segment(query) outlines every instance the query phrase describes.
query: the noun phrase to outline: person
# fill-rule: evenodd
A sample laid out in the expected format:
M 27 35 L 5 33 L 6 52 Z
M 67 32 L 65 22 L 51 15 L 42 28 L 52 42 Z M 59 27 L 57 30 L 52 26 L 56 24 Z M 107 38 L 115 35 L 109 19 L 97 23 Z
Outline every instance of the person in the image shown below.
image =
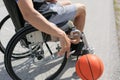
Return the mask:
M 56 24 L 57 24 L 64 21 L 69 20 L 73 20 L 73 22 L 77 29 L 81 31 L 82 33 L 84 29 L 85 20 L 86 12 L 86 10 L 85 5 L 80 3 L 73 4 L 68 0 L 64 1 L 52 0 L 16 0 L 16 1 L 21 12 L 23 16 L 23 18 L 33 26 L 39 30 L 46 33 L 59 38 L 61 46 L 61 50 L 58 53 L 58 55 L 62 55 L 66 52 L 69 54 L 66 56 L 70 56 L 69 55 L 71 44 L 78 44 L 80 42 L 80 38 L 73 39 L 73 40 L 69 38 L 65 32 L 55 25 Z M 57 14 L 53 16 L 48 20 L 40 13 L 42 12 L 37 11 L 34 7 L 33 1 L 34 2 L 38 2 L 40 3 L 45 2 L 45 6 L 43 5 L 39 7 L 40 11 L 47 11 L 52 10 L 56 12 L 57 12 Z

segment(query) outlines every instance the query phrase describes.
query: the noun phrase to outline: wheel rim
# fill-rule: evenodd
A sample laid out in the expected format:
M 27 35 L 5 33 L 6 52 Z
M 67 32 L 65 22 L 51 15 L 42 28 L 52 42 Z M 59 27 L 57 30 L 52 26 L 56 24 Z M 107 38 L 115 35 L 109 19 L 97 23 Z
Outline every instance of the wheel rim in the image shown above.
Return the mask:
M 3 19 L 0 23 L 0 35 L 1 33 L 0 38 L 1 36 L 0 43 L 0 49 L 4 55 L 5 52 L 5 49 L 7 45 L 7 44 L 12 36 L 15 34 L 15 28 L 10 18 L 10 15 L 7 15 L 7 16 L 3 18 Z M 14 53 L 13 53 L 12 57 L 15 58 L 23 58 L 29 56 L 29 54 L 25 54 L 29 52 L 23 52 L 25 53 L 16 53 L 18 54 Z
M 8 52 L 5 58 L 6 58 L 5 61 L 6 67 L 9 74 L 13 79 L 18 80 L 32 80 L 36 79 L 37 80 L 39 78 L 41 80 L 45 80 L 46 78 L 52 76 L 50 75 L 54 75 L 54 77 L 51 77 L 52 79 L 56 77 L 58 73 L 56 74 L 55 74 L 60 67 L 62 65 L 63 67 L 63 64 L 60 63 L 63 63 L 63 59 L 64 61 L 66 57 L 64 59 L 64 55 L 63 57 L 57 57 L 57 54 L 55 52 L 53 52 L 55 57 L 53 58 L 52 59 L 50 58 L 54 56 L 53 55 L 51 56 L 51 54 L 47 51 L 45 50 L 48 50 L 44 48 L 46 56 L 45 54 L 44 56 L 46 57 L 40 60 L 37 60 L 35 56 L 35 60 L 34 58 L 35 62 L 34 64 L 33 61 L 33 57 L 31 57 L 31 56 L 20 59 L 18 59 L 12 58 L 12 54 L 11 53 L 15 51 L 17 48 L 12 49 L 12 48 L 7 48 L 7 51 L 5 52 Z M 15 44 L 11 44 L 10 43 L 11 47 L 14 47 L 17 43 Z M 50 48 L 54 47 L 53 46 L 53 42 L 52 45 L 50 45 L 51 47 Z M 64 65 L 65 67 L 66 62 L 64 62 Z M 23 50 L 19 48 L 20 50 L 21 52 L 21 50 L 23 51 L 25 50 Z M 30 77 L 27 76 L 30 75 Z M 50 44 L 52 43 L 48 43 Z M 63 69 L 62 67 L 61 69 Z M 61 73 L 61 70 L 60 71 Z

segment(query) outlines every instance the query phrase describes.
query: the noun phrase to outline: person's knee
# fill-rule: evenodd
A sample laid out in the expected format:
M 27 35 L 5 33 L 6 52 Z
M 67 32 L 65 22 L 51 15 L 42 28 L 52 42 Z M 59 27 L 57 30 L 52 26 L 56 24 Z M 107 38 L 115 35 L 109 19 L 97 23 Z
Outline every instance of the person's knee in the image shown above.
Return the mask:
M 77 11 L 77 15 L 86 15 L 86 6 L 83 4 L 78 3 L 77 5 L 76 3 Z

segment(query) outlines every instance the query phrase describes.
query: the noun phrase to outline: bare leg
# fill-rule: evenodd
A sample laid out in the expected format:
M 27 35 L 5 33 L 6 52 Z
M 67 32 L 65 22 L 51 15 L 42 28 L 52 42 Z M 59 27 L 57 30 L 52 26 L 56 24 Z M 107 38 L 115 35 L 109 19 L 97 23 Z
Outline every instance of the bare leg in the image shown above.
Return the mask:
M 77 29 L 81 31 L 82 32 L 83 32 L 85 23 L 85 19 L 86 15 L 85 5 L 81 4 L 77 3 L 79 4 L 75 4 L 77 8 L 77 12 L 75 18 L 73 22 Z M 72 43 L 76 44 L 80 42 L 80 37 L 77 37 L 73 39 Z
M 85 23 L 86 12 L 85 5 L 81 4 L 76 4 L 77 10 L 77 11 L 74 21 L 73 20 L 75 27 L 76 25 L 76 28 L 80 30 L 82 32 L 83 32 Z

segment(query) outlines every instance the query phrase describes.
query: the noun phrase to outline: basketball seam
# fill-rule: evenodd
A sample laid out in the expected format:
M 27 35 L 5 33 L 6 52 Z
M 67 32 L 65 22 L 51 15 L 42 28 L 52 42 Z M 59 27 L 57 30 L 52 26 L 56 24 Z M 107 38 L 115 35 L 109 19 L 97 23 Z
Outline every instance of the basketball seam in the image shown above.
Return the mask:
M 80 61 L 77 62 L 79 62 L 78 67 L 80 72 L 82 76 L 83 77 L 87 80 L 88 80 L 84 75 L 81 70 L 80 65 Z
M 86 57 L 88 62 L 89 68 L 90 66 L 90 70 L 92 77 L 93 80 L 94 80 L 94 78 L 92 70 L 91 65 L 89 61 L 87 54 Z

